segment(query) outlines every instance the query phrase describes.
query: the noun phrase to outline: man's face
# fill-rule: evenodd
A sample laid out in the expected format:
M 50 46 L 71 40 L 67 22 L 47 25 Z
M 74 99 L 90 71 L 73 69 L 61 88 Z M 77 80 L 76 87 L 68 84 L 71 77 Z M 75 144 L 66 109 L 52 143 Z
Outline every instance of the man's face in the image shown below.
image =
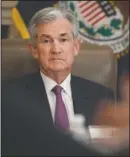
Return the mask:
M 35 58 L 39 60 L 40 65 L 41 69 L 43 69 L 46 71 L 58 72 L 68 70 L 68 69 L 71 71 L 72 64 L 74 60 L 74 58 L 77 54 L 79 49 L 79 42 L 73 37 L 72 30 L 73 29 L 71 23 L 65 19 L 59 19 L 57 20 L 49 23 L 43 24 L 39 24 L 37 27 L 37 39 L 36 48 L 32 48 L 32 54 Z

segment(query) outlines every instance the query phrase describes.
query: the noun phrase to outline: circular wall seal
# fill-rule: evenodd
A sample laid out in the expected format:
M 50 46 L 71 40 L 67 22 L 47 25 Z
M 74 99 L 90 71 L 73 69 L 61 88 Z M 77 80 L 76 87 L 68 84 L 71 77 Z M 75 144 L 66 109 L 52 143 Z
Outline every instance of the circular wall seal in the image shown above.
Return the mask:
M 106 45 L 110 46 L 115 54 L 118 54 L 122 52 L 126 51 L 129 46 L 129 19 L 128 17 L 126 21 L 123 12 L 121 12 L 122 9 L 118 7 L 118 5 L 111 1 L 93 1 L 87 0 L 85 1 L 59 1 L 59 7 L 64 8 L 66 8 L 72 11 L 78 20 L 79 24 L 79 35 L 83 40 L 88 42 L 92 44 L 105 45 Z M 127 2 L 126 5 L 128 5 Z

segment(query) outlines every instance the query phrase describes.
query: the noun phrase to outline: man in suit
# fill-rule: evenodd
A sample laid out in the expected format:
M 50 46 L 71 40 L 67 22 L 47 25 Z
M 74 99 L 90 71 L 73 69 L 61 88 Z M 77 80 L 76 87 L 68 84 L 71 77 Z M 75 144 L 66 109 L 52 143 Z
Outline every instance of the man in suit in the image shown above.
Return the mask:
M 83 115 L 85 118 L 85 126 L 93 125 L 93 118 L 97 108 L 97 103 L 104 99 L 113 99 L 113 93 L 104 87 L 91 81 L 76 77 L 71 74 L 72 66 L 75 56 L 77 56 L 79 52 L 80 43 L 78 39 L 78 26 L 76 20 L 72 14 L 68 11 L 55 8 L 47 8 L 41 10 L 34 15 L 29 23 L 30 41 L 30 52 L 33 57 L 38 60 L 41 69 L 36 73 L 27 75 L 4 86 L 2 90 L 2 155 L 23 156 L 34 156 L 55 155 L 59 156 L 66 155 L 77 155 L 92 156 L 97 155 L 101 156 L 101 154 L 88 148 L 86 148 L 75 142 L 71 138 L 67 133 L 72 131 L 71 130 L 72 123 L 77 115 Z

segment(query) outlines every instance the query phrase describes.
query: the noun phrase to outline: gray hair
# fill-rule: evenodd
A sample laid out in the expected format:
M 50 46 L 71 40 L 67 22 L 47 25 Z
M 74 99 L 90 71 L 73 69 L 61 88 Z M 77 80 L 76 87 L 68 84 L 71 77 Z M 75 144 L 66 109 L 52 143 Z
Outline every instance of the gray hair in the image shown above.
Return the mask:
M 79 28 L 77 19 L 75 17 L 71 11 L 66 9 L 61 8 L 49 7 L 47 8 L 45 8 L 35 13 L 33 17 L 31 19 L 29 23 L 29 27 L 28 28 L 30 35 L 30 42 L 34 45 L 32 46 L 36 47 L 36 39 L 37 37 L 36 26 L 41 23 L 47 23 L 55 20 L 59 18 L 64 18 L 68 20 L 72 25 L 73 29 L 72 32 L 74 37 L 78 37 L 78 30 Z

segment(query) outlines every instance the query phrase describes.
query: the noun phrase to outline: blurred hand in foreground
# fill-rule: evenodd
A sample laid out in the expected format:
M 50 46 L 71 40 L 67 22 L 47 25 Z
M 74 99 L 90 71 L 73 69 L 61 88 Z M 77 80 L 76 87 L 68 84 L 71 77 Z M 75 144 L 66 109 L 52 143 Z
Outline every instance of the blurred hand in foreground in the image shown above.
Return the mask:
M 116 103 L 115 102 L 105 101 L 102 102 L 100 107 L 94 119 L 94 123 L 96 126 L 100 126 L 101 128 L 105 126 L 105 128 L 116 128 L 114 129 L 113 129 L 111 138 L 107 138 L 97 139 L 99 143 L 109 146 L 109 148 L 114 149 L 112 150 L 117 150 L 121 149 L 125 147 L 129 147 L 129 77 L 124 76 L 121 80 L 121 86 L 120 90 L 121 94 L 121 101 Z M 103 137 L 104 136 L 107 135 L 107 129 L 102 132 Z

